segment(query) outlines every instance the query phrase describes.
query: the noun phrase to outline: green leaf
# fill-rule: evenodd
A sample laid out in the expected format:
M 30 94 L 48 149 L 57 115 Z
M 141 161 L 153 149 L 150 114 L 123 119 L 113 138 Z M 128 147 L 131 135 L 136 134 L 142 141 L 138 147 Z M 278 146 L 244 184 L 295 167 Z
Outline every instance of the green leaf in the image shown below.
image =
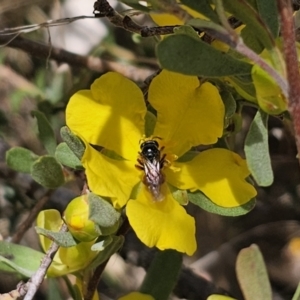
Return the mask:
M 14 170 L 19 171 L 17 172 L 29 173 L 31 172 L 31 168 L 33 164 L 38 158 L 39 157 L 29 150 L 21 147 L 16 147 L 12 148 L 6 152 L 6 162 L 8 166 Z
M 233 14 L 236 18 L 243 22 L 247 27 L 248 25 L 250 29 L 264 47 L 270 50 L 275 47 L 275 41 L 271 33 L 267 27 L 262 20 L 260 16 L 256 10 L 244 0 L 235 1 L 229 0 L 223 0 L 222 2 L 226 11 Z
M 245 142 L 245 147 L 244 147 L 247 163 L 250 171 L 258 185 L 263 186 L 268 186 L 272 184 L 273 180 L 273 174 L 270 157 L 269 151 L 267 121 L 268 123 L 268 115 L 262 111 L 258 110 L 248 132 Z
M 269 114 L 276 115 L 280 114 L 287 110 L 287 101 L 283 95 L 280 88 L 276 82 L 267 72 L 262 69 L 257 65 L 254 65 L 252 71 L 252 77 L 254 85 L 256 91 L 256 95 L 257 101 L 261 109 L 262 109 Z
M 164 250 L 166 251 L 161 251 L 156 254 L 154 260 L 153 260 L 140 289 L 140 292 L 146 294 L 151 295 L 156 300 L 165 300 L 169 299 L 169 297 L 177 281 L 179 273 L 181 269 L 182 265 L 182 254 L 173 250 Z
M 211 77 L 217 77 L 247 74 L 251 73 L 252 65 L 234 58 L 227 54 L 216 49 L 204 42 L 200 38 L 196 39 L 190 36 L 181 34 L 175 34 L 162 39 L 164 40 L 157 45 L 157 55 L 161 65 L 161 67 L 171 71 L 182 73 L 188 75 Z
M 237 107 L 236 102 L 234 98 L 231 93 L 227 90 L 222 90 L 220 93 L 220 95 L 223 101 L 225 108 L 225 118 L 230 118 L 235 114 L 236 110 Z
M 236 267 L 237 277 L 239 283 L 243 293 L 245 300 L 272 300 L 272 295 L 271 288 L 267 273 L 266 267 L 261 253 L 257 245 L 254 244 L 249 247 L 241 250 L 237 257 Z
M 243 80 L 242 78 L 234 77 L 236 76 L 232 76 L 227 78 L 226 79 L 234 88 L 239 95 L 243 98 L 252 102 L 257 103 L 256 94 L 255 88 L 253 82 L 248 80 Z
M 44 114 L 38 111 L 32 111 L 32 115 L 36 117 L 38 126 L 39 136 L 40 139 L 45 148 L 50 155 L 54 155 L 56 148 L 56 144 L 57 146 L 55 135 L 53 130 L 49 122 Z
M 264 49 L 264 45 L 260 42 L 256 35 L 249 26 L 245 26 L 241 31 L 241 36 L 243 40 L 246 45 L 257 53 L 261 53 Z
M 77 157 L 81 160 L 85 150 L 85 146 L 83 142 L 81 141 L 79 137 L 72 133 L 68 127 L 67 126 L 63 126 L 65 127 L 62 127 L 60 133 L 62 138 Z
M 229 208 L 222 207 L 215 204 L 208 198 L 202 193 L 198 191 L 193 193 L 188 193 L 188 198 L 191 202 L 205 210 L 212 213 L 225 216 L 232 216 L 232 217 L 246 214 L 254 208 L 256 201 L 255 199 L 252 199 L 248 202 L 240 206 Z
M 186 24 L 198 29 L 202 31 L 204 31 L 212 37 L 218 40 L 225 42 L 226 44 L 231 45 L 232 43 L 232 39 L 230 35 L 226 29 L 220 25 L 210 21 L 197 18 L 196 18 L 189 20 Z M 198 34 L 197 34 L 196 38 L 199 38 Z M 184 27 L 188 27 L 186 26 L 182 26 L 179 28 Z M 173 31 L 177 33 L 175 30 Z
M 117 160 L 125 160 L 124 158 L 112 150 L 111 150 L 104 148 L 103 149 L 102 148 L 100 152 L 102 152 L 100 153 L 112 159 Z
M 175 27 L 174 29 L 174 33 L 177 34 L 182 34 L 187 35 L 193 38 L 198 39 L 199 37 L 198 33 L 197 33 L 193 27 L 184 25 L 185 26 Z M 204 21 L 205 22 L 204 20 L 200 20 L 200 21 Z M 207 20 L 206 22 L 208 22 Z
M 43 235 L 51 240 L 56 242 L 59 246 L 66 248 L 76 246 L 77 244 L 76 240 L 75 240 L 70 232 L 56 232 L 39 227 L 35 227 L 36 232 L 39 234 Z
M 29 278 L 34 274 L 39 267 L 44 254 L 40 252 L 27 247 L 11 243 L 0 241 L 0 270 L 10 272 L 17 273 Z
M 59 281 L 55 278 L 47 278 L 48 287 L 47 300 L 63 300 L 66 298 L 62 296 Z
M 43 156 L 36 160 L 32 166 L 31 171 L 32 178 L 37 182 L 43 186 L 52 189 L 57 188 L 63 184 L 64 184 L 64 176 L 61 165 L 60 165 L 54 157 L 50 156 Z
M 274 38 L 277 38 L 279 34 L 279 20 L 277 8 L 276 1 L 264 0 L 258 0 L 260 1 L 255 1 L 257 2 L 257 6 L 258 12 L 261 17 L 271 32 Z
M 83 169 L 83 167 L 80 160 L 78 158 L 65 142 L 63 142 L 58 145 L 55 152 L 55 156 L 58 161 L 62 164 L 71 168 L 76 169 Z
M 87 271 L 95 268 L 106 261 L 123 246 L 124 242 L 124 236 L 112 236 L 112 241 L 109 243 L 108 244 L 103 251 L 99 252 L 99 253 L 96 257 L 91 263 L 92 264 L 88 265 L 86 269 Z
M 219 23 L 219 19 L 217 15 L 211 6 L 210 1 L 206 0 L 200 0 L 202 1 L 194 0 L 181 0 L 180 2 L 185 5 L 198 12 L 205 16 L 209 19 L 215 22 L 215 23 Z
M 120 213 L 117 211 L 115 209 L 109 202 L 96 195 L 92 193 L 88 193 L 89 208 L 90 212 L 89 213 L 89 219 L 93 221 L 97 224 L 102 228 L 108 228 L 114 226 L 119 223 L 118 222 L 120 217 Z

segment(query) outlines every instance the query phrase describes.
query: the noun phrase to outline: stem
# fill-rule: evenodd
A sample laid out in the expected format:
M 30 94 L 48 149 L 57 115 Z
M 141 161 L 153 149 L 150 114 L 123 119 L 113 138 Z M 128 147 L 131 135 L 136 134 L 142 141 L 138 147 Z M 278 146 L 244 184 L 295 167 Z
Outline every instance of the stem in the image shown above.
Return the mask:
M 106 260 L 100 265 L 96 268 L 92 276 L 87 285 L 86 291 L 84 297 L 85 300 L 91 300 L 93 297 L 98 285 L 101 278 L 103 272 L 109 260 L 109 258 Z M 127 218 L 126 217 L 124 221 L 122 224 L 117 233 L 118 236 L 126 234 L 130 228 L 129 222 Z
M 298 66 L 298 61 L 296 47 L 296 43 L 292 4 L 289 0 L 277 0 L 277 3 L 280 16 L 281 24 L 281 32 L 283 39 L 283 51 L 285 56 L 287 77 L 289 85 L 288 94 L 288 108 L 293 120 L 294 129 L 295 133 L 295 137 L 298 155 L 300 154 L 300 76 Z
M 28 282 L 24 284 L 19 286 L 18 290 L 19 290 L 21 296 L 25 296 L 23 300 L 32 300 L 37 291 L 39 287 L 42 283 L 46 274 L 46 273 L 52 262 L 54 256 L 58 250 L 60 246 L 53 241 L 50 246 L 46 254 L 42 260 L 41 264 L 39 268 L 29 280 Z M 60 232 L 66 232 L 68 229 L 66 224 L 63 224 L 60 230 Z

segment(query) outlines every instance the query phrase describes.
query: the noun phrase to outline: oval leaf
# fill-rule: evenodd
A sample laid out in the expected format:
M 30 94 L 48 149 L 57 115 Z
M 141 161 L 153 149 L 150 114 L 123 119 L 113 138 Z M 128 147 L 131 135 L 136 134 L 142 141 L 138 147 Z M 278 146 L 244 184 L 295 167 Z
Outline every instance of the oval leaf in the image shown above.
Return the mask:
M 258 185 L 263 186 L 268 186 L 272 184 L 273 180 L 273 174 L 270 157 L 269 151 L 267 121 L 268 123 L 268 115 L 259 109 L 251 125 L 245 141 L 245 147 L 244 147 L 247 163 L 250 171 Z
M 44 114 L 38 111 L 32 111 L 32 115 L 36 117 L 38 126 L 39 136 L 40 139 L 45 148 L 50 155 L 54 155 L 57 143 L 56 144 L 56 140 L 54 132 L 49 122 Z
M 237 75 L 250 74 L 251 72 L 252 65 L 234 58 L 216 49 L 204 42 L 199 37 L 198 39 L 194 38 L 189 35 L 176 34 L 166 37 L 163 41 L 158 44 L 157 51 L 157 55 L 162 67 L 168 70 L 181 73 L 188 75 L 192 75 L 210 77 L 217 77 Z
M 274 37 L 277 38 L 279 34 L 279 23 L 278 12 L 277 8 L 276 1 L 256 1 L 257 5 L 258 12 L 260 16 L 268 27 Z
M 235 207 L 231 208 L 227 208 L 219 206 L 214 203 L 202 193 L 200 192 L 195 192 L 193 193 L 188 193 L 188 200 L 205 210 L 212 213 L 225 216 L 238 216 L 246 214 L 254 208 L 256 201 L 255 199 L 252 199 L 248 202 L 240 206 Z
M 51 240 L 56 242 L 59 246 L 67 248 L 68 247 L 72 247 L 77 245 L 77 243 L 70 232 L 56 232 L 39 227 L 35 227 L 37 233 L 43 235 Z
M 62 138 L 66 143 L 69 147 L 79 159 L 81 159 L 84 153 L 85 149 L 84 143 L 80 140 L 81 139 L 74 134 L 73 134 L 67 126 L 63 126 L 65 127 L 62 127 L 60 133 Z
M 58 161 L 62 164 L 71 168 L 76 169 L 83 169 L 83 167 L 80 160 L 79 159 L 69 147 L 65 142 L 63 142 L 58 145 L 55 152 L 55 156 Z
M 0 241 L 0 269 L 9 272 L 13 272 L 18 273 L 28 278 L 32 276 L 39 267 L 41 261 L 45 254 L 42 253 L 27 247 L 3 241 Z
M 31 172 L 31 168 L 33 164 L 38 158 L 39 157 L 29 150 L 21 147 L 14 147 L 6 152 L 6 162 L 8 166 L 14 170 L 19 171 L 17 172 L 29 173 Z
M 93 221 L 101 227 L 106 228 L 114 226 L 119 220 L 121 214 L 117 211 L 115 209 L 109 202 L 96 195 L 92 193 L 88 193 L 89 209 L 89 219 Z
M 221 97 L 223 101 L 225 108 L 225 118 L 231 118 L 234 114 L 236 112 L 236 108 L 237 108 L 236 102 L 234 98 L 231 93 L 227 90 L 224 90 L 220 92 Z
M 43 186 L 52 189 L 56 188 L 64 184 L 64 176 L 61 165 L 60 165 L 54 157 L 50 156 L 42 156 L 33 164 L 31 170 L 31 174 L 34 180 Z
M 240 251 L 237 258 L 236 267 L 237 277 L 244 296 L 245 300 L 272 300 L 272 295 L 271 288 L 267 273 L 266 267 L 261 253 L 257 245 L 253 245 Z

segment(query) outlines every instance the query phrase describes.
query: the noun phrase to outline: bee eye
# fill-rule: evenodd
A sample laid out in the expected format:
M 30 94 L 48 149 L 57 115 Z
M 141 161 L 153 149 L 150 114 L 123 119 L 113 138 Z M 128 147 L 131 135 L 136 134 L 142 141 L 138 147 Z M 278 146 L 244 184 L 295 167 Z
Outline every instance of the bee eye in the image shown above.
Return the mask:
M 159 146 L 158 142 L 154 140 L 153 143 L 154 143 L 156 147 L 160 147 Z

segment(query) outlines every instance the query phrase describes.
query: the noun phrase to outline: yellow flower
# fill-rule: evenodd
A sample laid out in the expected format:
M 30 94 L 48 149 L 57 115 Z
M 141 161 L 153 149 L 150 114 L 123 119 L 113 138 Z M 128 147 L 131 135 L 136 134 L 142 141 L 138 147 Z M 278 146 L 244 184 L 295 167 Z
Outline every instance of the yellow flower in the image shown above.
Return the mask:
M 127 204 L 126 211 L 130 224 L 140 239 L 150 247 L 155 246 L 162 250 L 172 249 L 192 255 L 196 249 L 195 230 L 194 220 L 173 197 L 167 183 L 180 189 L 195 191 L 200 190 L 216 204 L 225 207 L 236 207 L 244 204 L 256 195 L 256 190 L 244 180 L 249 174 L 245 161 L 234 153 L 225 149 L 211 149 L 200 153 L 193 159 L 187 162 L 174 161 L 174 157 L 180 157 L 194 146 L 214 144 L 223 133 L 224 106 L 216 87 L 208 82 L 200 83 L 197 77 L 174 73 L 164 70 L 152 80 L 148 93 L 148 101 L 157 113 L 157 119 L 146 118 L 147 110 L 142 92 L 134 83 L 117 73 L 108 73 L 102 76 L 93 83 L 90 90 L 80 91 L 73 95 L 67 107 L 66 118 L 68 127 L 86 143 L 86 149 L 82 159 L 90 188 L 95 194 L 110 197 L 115 208 L 122 208 Z M 132 193 L 137 184 L 145 181 L 145 172 L 137 168 L 141 142 L 150 139 L 143 139 L 145 133 L 159 144 L 160 156 L 167 155 L 162 170 L 154 170 L 163 176 L 165 182 L 160 187 L 164 200 L 154 201 L 148 184 L 137 188 L 138 192 Z M 105 152 L 100 152 L 90 145 L 100 146 L 111 151 L 110 155 Z M 149 133 L 150 120 L 155 123 L 153 132 Z M 111 153 L 119 154 L 118 158 Z
M 92 251 L 91 247 L 94 243 L 94 241 L 90 242 L 83 242 L 79 243 L 75 246 L 66 248 L 62 247 L 61 246 L 55 255 L 51 264 L 46 274 L 51 277 L 55 277 L 73 273 L 83 269 L 87 267 L 90 263 L 97 255 L 100 251 Z M 57 210 L 52 209 L 46 210 L 40 212 L 37 219 L 37 225 L 38 227 L 53 231 L 59 231 L 59 230 L 63 223 L 60 213 Z M 39 235 L 40 240 L 42 248 L 46 252 L 49 248 L 51 244 L 51 240 L 43 235 Z

